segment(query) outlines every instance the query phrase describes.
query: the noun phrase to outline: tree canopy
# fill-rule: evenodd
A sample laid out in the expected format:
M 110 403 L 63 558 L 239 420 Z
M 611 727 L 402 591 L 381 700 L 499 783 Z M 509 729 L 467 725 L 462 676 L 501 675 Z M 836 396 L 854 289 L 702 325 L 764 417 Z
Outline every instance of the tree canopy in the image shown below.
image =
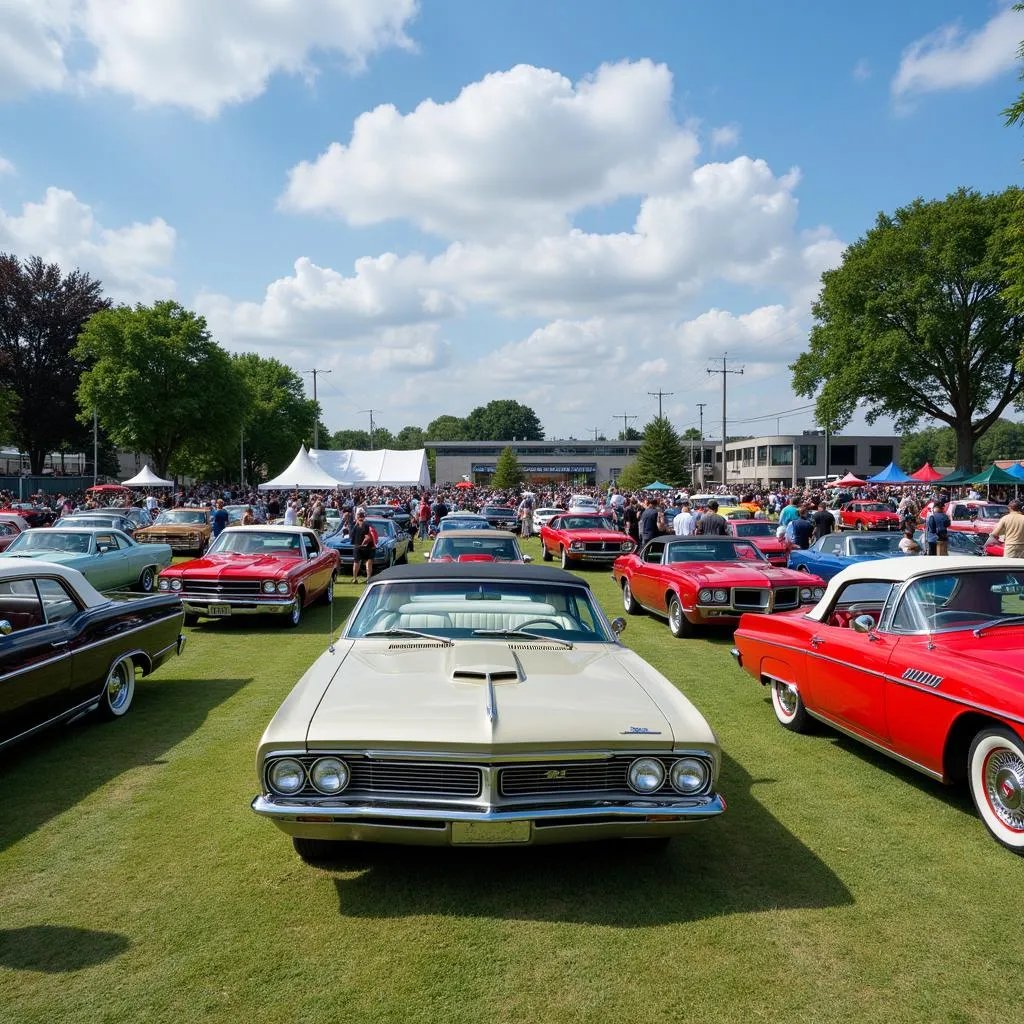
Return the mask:
M 656 480 L 673 485 L 680 485 L 688 481 L 688 451 L 684 449 L 679 436 L 666 417 L 656 417 L 645 426 L 642 444 L 638 450 L 634 462 L 626 468 L 620 476 L 619 482 L 626 490 L 637 490 Z
M 511 447 L 506 446 L 498 457 L 491 483 L 494 487 L 506 489 L 516 488 L 523 482 L 524 475 L 517 458 Z
M 225 442 L 236 443 L 252 401 L 241 375 L 229 355 L 211 337 L 204 318 L 170 300 L 147 306 L 120 306 L 95 313 L 82 331 L 73 356 L 90 367 L 81 377 L 77 392 L 83 422 L 91 416 L 94 407 L 112 440 L 121 447 L 151 454 L 157 474 L 166 475 L 172 462 L 199 462 L 220 457 Z
M 792 365 L 794 390 L 801 396 L 816 397 L 816 420 L 841 430 L 861 404 L 870 423 L 884 415 L 893 417 L 899 430 L 911 431 L 923 417 L 933 418 L 952 426 L 957 440 L 956 465 L 964 469 L 972 466 L 974 444 L 1011 404 L 1019 403 L 1024 386 L 1024 374 L 1018 364 L 1024 332 L 1024 317 L 1014 313 L 1001 294 L 1011 218 L 1020 190 L 984 195 L 963 188 L 940 201 L 917 200 L 889 215 L 880 213 L 874 227 L 845 251 L 841 267 L 824 273 L 808 349 Z

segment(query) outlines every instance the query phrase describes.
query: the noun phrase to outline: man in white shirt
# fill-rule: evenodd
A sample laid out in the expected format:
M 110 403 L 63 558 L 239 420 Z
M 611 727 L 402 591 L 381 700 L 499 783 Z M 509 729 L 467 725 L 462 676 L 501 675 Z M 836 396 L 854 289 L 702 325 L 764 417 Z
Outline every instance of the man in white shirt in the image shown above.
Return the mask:
M 681 511 L 674 517 L 672 525 L 674 533 L 679 536 L 689 536 L 693 533 L 694 517 L 690 511 L 690 504 L 688 500 L 684 500 L 681 504 Z
M 298 511 L 297 502 L 293 500 L 288 500 L 284 516 L 284 525 L 289 526 L 296 526 L 298 523 Z

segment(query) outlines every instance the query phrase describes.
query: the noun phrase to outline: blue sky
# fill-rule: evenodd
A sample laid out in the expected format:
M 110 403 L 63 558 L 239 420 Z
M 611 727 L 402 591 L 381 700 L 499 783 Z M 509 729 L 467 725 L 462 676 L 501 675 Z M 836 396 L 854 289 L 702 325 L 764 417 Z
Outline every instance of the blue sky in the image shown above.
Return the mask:
M 718 379 L 703 372 L 726 349 L 748 372 L 731 382 L 730 433 L 773 431 L 777 422 L 752 419 L 806 406 L 789 392 L 787 364 L 802 350 L 818 279 L 880 211 L 967 185 L 989 192 L 1020 182 L 1023 137 L 998 117 L 1018 91 L 1014 56 L 1024 20 L 1004 3 L 766 5 L 762 3 L 422 0 L 181 0 L 8 0 L 0 11 L 0 248 L 91 270 L 123 302 L 172 296 L 204 313 L 226 347 L 274 355 L 298 369 L 326 368 L 319 394 L 331 429 L 365 425 L 356 411 L 373 406 L 392 430 L 506 396 L 532 404 L 551 437 L 614 431 L 613 411 L 649 418 L 657 406 L 647 391 L 672 391 L 665 408 L 680 428 L 697 421 L 696 402 L 706 402 L 705 427 L 720 420 Z M 811 413 L 783 417 L 783 431 L 812 427 Z

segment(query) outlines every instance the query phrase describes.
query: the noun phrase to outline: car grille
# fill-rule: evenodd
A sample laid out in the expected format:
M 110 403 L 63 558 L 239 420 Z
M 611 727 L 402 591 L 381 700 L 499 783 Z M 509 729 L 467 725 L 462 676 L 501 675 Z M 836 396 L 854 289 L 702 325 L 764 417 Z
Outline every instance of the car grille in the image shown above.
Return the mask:
M 774 592 L 774 609 L 795 608 L 799 603 L 799 589 L 795 587 L 787 587 L 785 588 L 777 588 Z
M 482 774 L 480 768 L 473 765 L 427 762 L 381 761 L 337 755 L 344 759 L 351 772 L 351 781 L 340 797 L 377 795 L 396 797 L 475 798 L 482 792 Z M 317 759 L 328 754 L 303 755 L 300 759 L 308 771 Z M 311 796 L 323 796 L 308 782 L 299 795 Z
M 628 755 L 599 761 L 563 762 L 507 766 L 499 769 L 499 792 L 502 797 L 512 798 L 592 793 L 619 794 L 638 797 L 628 786 L 628 770 L 636 755 Z M 671 767 L 678 757 L 659 757 L 666 769 L 666 780 L 661 789 L 655 792 L 657 796 L 677 795 L 668 781 Z
M 208 595 L 213 597 L 258 596 L 261 592 L 261 580 L 203 580 L 187 578 L 183 578 L 183 588 L 186 593 L 197 595 Z
M 768 607 L 771 590 L 767 588 L 735 588 L 732 593 L 732 602 L 735 609 L 763 610 Z
M 139 542 L 158 543 L 168 544 L 173 547 L 194 547 L 197 541 L 187 534 L 158 534 L 148 533 L 143 536 L 138 538 Z
M 621 552 L 621 542 L 615 541 L 588 541 L 584 543 L 584 550 L 588 552 Z

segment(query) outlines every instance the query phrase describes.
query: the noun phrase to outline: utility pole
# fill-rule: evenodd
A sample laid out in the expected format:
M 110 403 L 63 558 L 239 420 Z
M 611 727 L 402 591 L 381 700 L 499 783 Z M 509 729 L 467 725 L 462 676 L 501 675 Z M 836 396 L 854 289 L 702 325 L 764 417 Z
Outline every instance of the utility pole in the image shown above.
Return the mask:
M 702 491 L 704 487 L 704 468 L 703 445 L 703 411 L 708 403 L 696 403 L 699 412 L 700 450 L 700 464 L 701 468 L 700 477 L 700 484 Z
M 316 369 L 306 371 L 302 371 L 303 375 L 311 374 L 313 379 L 313 400 L 316 405 L 317 402 L 317 378 L 318 374 L 330 374 L 332 370 Z M 318 448 L 319 407 L 317 406 L 314 427 L 314 434 L 313 445 L 314 449 Z
M 594 431 L 594 441 L 597 442 L 599 438 L 600 427 L 587 428 Z
M 628 421 L 637 419 L 637 415 L 617 414 L 613 414 L 612 419 L 623 419 L 623 439 L 626 440 L 625 436 L 628 429 Z
M 648 396 L 657 397 L 659 409 L 658 418 L 662 419 L 662 401 L 663 397 L 667 397 L 672 395 L 675 393 L 667 393 L 660 391 L 654 392 L 648 392 Z
M 380 412 L 381 410 L 368 409 L 359 411 L 360 414 L 369 414 L 370 428 L 369 439 L 370 437 L 370 447 L 372 451 L 374 447 L 374 432 L 375 428 L 374 421 L 374 412 Z
M 728 368 L 727 352 L 722 354 L 722 368 L 707 368 L 707 374 L 722 374 L 722 484 L 726 486 L 727 480 L 726 459 L 727 453 L 726 448 L 727 436 L 726 432 L 727 422 L 727 377 L 731 374 L 743 375 L 745 368 L 732 369 Z
M 244 426 L 240 432 L 240 475 L 241 485 L 244 490 L 245 484 L 245 465 L 244 442 Z
M 94 406 L 93 423 L 93 451 L 94 459 L 93 464 L 94 468 L 93 477 L 93 486 L 97 486 L 98 468 L 98 412 Z M 19 463 L 19 473 L 21 468 Z

